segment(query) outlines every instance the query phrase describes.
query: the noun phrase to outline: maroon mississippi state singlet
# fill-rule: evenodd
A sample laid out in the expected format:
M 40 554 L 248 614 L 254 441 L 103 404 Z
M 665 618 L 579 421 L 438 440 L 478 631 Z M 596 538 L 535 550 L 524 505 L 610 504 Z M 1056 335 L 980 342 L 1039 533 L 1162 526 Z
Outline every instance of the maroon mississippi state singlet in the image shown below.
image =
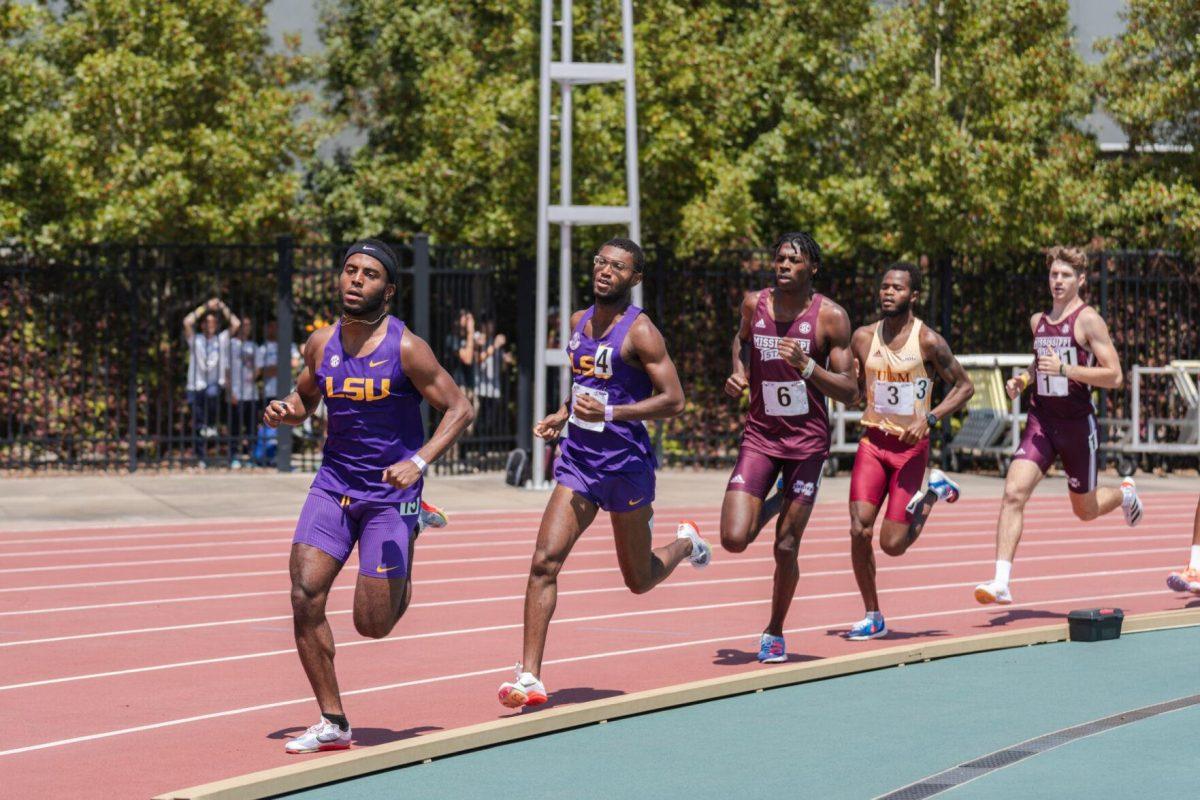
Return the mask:
M 1035 372 L 1030 409 L 1041 416 L 1062 419 L 1080 419 L 1094 413 L 1090 387 L 1086 384 L 1057 375 Z M 1078 341 L 1074 333 L 1077 317 L 1088 305 L 1082 304 L 1058 323 L 1049 322 L 1050 312 L 1042 313 L 1034 332 L 1034 348 L 1035 358 L 1044 353 L 1047 348 L 1055 349 L 1063 363 L 1069 365 L 1092 366 L 1094 359 L 1093 354 Z
M 751 324 L 750 342 L 751 346 L 749 375 L 750 401 L 742 446 L 773 457 L 796 460 L 828 457 L 830 438 L 825 397 L 820 390 L 802 378 L 800 370 L 787 362 L 778 351 L 781 337 L 799 340 L 803 351 L 820 366 L 825 368 L 828 354 L 818 342 L 818 318 L 824 297 L 815 291 L 807 310 L 790 322 L 777 323 L 772 316 L 768 302 L 776 290 L 766 289 L 760 292 Z

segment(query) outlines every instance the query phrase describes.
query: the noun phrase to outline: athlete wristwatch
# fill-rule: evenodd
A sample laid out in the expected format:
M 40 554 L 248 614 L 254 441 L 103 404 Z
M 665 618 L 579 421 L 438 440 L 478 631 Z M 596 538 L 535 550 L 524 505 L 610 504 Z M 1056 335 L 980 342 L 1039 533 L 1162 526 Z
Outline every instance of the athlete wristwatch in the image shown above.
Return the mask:
M 927 423 L 929 427 L 933 427 L 937 425 L 939 421 L 937 416 L 930 411 L 926 416 Z

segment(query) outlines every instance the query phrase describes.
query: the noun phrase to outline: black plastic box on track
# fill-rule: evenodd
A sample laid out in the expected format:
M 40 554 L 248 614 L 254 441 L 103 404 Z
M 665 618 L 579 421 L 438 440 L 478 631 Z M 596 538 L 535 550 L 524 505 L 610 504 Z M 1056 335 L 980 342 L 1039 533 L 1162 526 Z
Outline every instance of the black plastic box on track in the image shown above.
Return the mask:
M 1122 610 L 1118 608 L 1071 610 L 1068 615 L 1070 640 L 1087 642 L 1119 639 L 1124 615 Z

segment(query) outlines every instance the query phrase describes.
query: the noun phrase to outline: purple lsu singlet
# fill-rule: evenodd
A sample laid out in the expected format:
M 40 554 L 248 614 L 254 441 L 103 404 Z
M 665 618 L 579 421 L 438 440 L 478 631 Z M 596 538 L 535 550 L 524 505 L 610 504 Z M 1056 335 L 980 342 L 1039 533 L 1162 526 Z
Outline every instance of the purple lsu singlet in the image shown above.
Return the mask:
M 419 500 L 423 483 L 421 479 L 403 491 L 383 482 L 382 475 L 387 467 L 411 457 L 424 444 L 424 430 L 420 413 L 421 396 L 405 374 L 401 361 L 401 342 L 406 328 L 403 322 L 389 315 L 385 337 L 371 353 L 360 357 L 347 357 L 340 341 L 341 322 L 336 323 L 316 370 L 316 376 L 327 410 L 327 439 L 324 446 L 322 464 L 311 487 L 351 498 L 386 503 L 410 503 Z
M 572 401 L 581 394 L 593 395 L 602 405 L 616 406 L 634 403 L 651 396 L 653 386 L 645 371 L 625 363 L 620 354 L 623 340 L 643 310 L 630 304 L 609 331 L 596 338 L 586 335 L 586 328 L 595 311 L 594 305 L 586 311 L 574 329 L 568 345 L 568 354 L 573 372 Z M 561 444 L 561 458 L 592 471 L 611 472 L 653 471 L 657 463 L 647 429 L 641 421 L 613 421 L 585 422 L 577 419 L 572 412 L 569 418 L 567 437 Z
M 1079 419 L 1094 413 L 1089 385 L 1062 376 L 1035 372 L 1034 389 L 1030 405 L 1031 410 L 1042 416 L 1063 419 Z M 1055 349 L 1064 365 L 1092 366 L 1094 356 L 1075 337 L 1075 326 L 1078 316 L 1087 306 L 1083 304 L 1056 324 L 1049 321 L 1050 311 L 1042 314 L 1035 329 L 1033 346 L 1035 357 L 1044 354 L 1047 348 Z
M 825 367 L 828 354 L 818 341 L 818 318 L 824 297 L 815 292 L 807 310 L 790 322 L 775 322 L 767 302 L 776 290 L 766 289 L 760 292 L 751 324 L 751 347 L 749 376 L 750 404 L 741 445 L 774 457 L 797 460 L 828 457 L 830 440 L 825 397 L 817 387 L 802 378 L 800 370 L 788 363 L 778 351 L 781 338 L 798 339 L 805 353 L 820 366 Z

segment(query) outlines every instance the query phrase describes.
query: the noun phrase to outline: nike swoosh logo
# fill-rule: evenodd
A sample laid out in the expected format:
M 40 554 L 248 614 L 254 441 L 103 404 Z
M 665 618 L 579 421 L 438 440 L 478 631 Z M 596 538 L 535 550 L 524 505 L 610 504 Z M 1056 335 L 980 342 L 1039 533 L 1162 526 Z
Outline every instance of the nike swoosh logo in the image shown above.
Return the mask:
M 397 566 L 378 565 L 375 569 L 376 573 L 385 573 L 393 569 L 397 568 Z
M 628 501 L 628 506 L 633 506 L 640 502 L 640 501 L 645 498 L 636 498 L 638 499 Z
M 385 359 L 378 361 L 369 361 L 369 367 L 374 367 L 379 366 L 387 362 L 390 359 Z

